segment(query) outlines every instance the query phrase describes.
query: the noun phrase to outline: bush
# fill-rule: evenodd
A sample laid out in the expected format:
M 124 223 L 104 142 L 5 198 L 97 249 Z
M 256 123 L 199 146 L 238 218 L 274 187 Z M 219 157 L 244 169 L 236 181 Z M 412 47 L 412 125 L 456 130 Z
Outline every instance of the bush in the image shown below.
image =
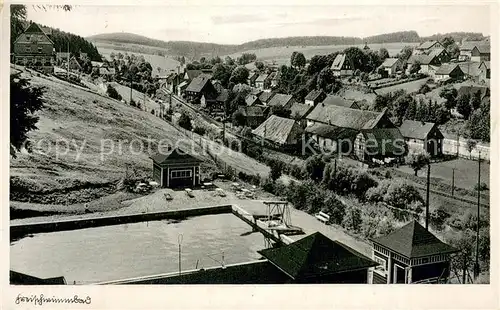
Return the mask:
M 475 184 L 473 188 L 477 193 L 478 189 L 480 191 L 484 191 L 489 189 L 486 183 L 485 182 L 481 182 L 478 187 L 478 184 Z
M 313 180 L 314 181 L 321 181 L 323 178 L 323 174 L 325 169 L 326 163 L 322 155 L 315 155 L 307 158 L 304 163 L 303 172 L 301 173 L 307 177 Z
M 438 231 L 440 231 L 444 229 L 444 225 L 448 219 L 451 215 L 451 214 L 441 208 L 439 208 L 433 211 L 432 211 L 429 217 L 429 223 L 432 228 Z
M 337 224 L 341 224 L 344 218 L 346 206 L 332 193 L 329 193 L 324 200 L 323 205 L 323 207 L 321 211 L 329 215 L 330 217 L 330 222 L 333 223 Z
M 198 126 L 194 128 L 193 131 L 195 133 L 202 136 L 206 134 L 206 129 L 203 127 L 198 127 Z
M 276 160 L 272 160 L 269 165 L 270 165 L 270 178 L 274 181 L 275 181 L 281 177 L 283 169 L 283 165 L 282 162 Z
M 349 206 L 350 207 L 346 208 L 345 215 L 342 224 L 343 227 L 347 229 L 357 233 L 360 232 L 362 223 L 361 211 L 358 208 Z
M 183 112 L 180 117 L 178 121 L 178 125 L 183 128 L 187 130 L 191 131 L 192 129 L 191 119 L 189 115 Z
M 117 91 L 114 87 L 109 84 L 108 83 L 106 94 L 110 97 L 117 100 L 122 100 L 122 97 Z
M 336 170 L 332 162 L 325 167 L 323 179 L 323 183 L 330 189 L 338 193 L 346 195 L 349 194 L 353 194 L 362 199 L 365 195 L 368 189 L 377 186 L 377 182 L 365 171 L 352 167 L 346 167 L 338 164 Z

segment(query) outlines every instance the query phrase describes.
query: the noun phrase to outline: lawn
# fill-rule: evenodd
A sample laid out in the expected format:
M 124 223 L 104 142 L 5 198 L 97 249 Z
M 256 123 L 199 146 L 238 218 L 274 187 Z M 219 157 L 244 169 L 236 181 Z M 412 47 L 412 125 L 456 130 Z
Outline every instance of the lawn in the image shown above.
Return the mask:
M 159 104 L 147 96 L 144 96 L 144 94 L 132 88 L 132 97 L 135 102 L 141 103 L 142 109 L 148 112 L 152 110 L 159 111 L 160 107 Z M 120 84 L 116 82 L 111 82 L 110 85 L 112 85 L 122 97 L 123 100 L 128 103 L 130 102 L 130 87 Z M 144 106 L 144 99 L 146 99 L 146 106 Z
M 410 93 L 418 91 L 421 86 L 427 83 L 428 79 L 424 78 L 425 79 L 421 79 L 410 82 L 391 86 L 378 89 L 375 90 L 375 93 L 382 95 L 400 90 L 401 89 L 405 90 L 408 93 Z
M 466 189 L 472 190 L 477 183 L 478 171 L 478 162 L 464 159 L 455 159 L 455 160 L 433 163 L 431 166 L 431 178 L 438 178 L 442 179 L 442 182 L 451 185 L 452 181 L 453 168 L 455 168 L 455 186 Z M 486 183 L 489 188 L 490 168 L 490 164 L 483 162 L 481 165 L 481 182 Z M 397 169 L 406 173 L 413 174 L 415 173 L 409 166 L 401 166 Z M 419 176 L 424 177 L 426 172 L 423 170 L 419 172 Z
M 255 53 L 258 59 L 257 60 L 270 62 L 274 61 L 280 65 L 289 65 L 291 54 L 295 51 L 303 53 L 307 60 L 316 55 L 327 55 L 335 52 L 339 52 L 351 46 L 345 45 L 329 45 L 327 46 L 294 46 L 276 47 L 245 51 L 245 53 Z M 396 56 L 404 46 L 414 46 L 419 44 L 417 43 L 387 43 L 385 44 L 369 44 L 369 46 L 373 51 L 377 51 L 383 47 L 387 49 L 391 57 Z M 240 52 L 229 55 L 233 58 L 238 58 L 242 53 Z M 356 47 L 363 48 L 364 44 L 356 45 Z

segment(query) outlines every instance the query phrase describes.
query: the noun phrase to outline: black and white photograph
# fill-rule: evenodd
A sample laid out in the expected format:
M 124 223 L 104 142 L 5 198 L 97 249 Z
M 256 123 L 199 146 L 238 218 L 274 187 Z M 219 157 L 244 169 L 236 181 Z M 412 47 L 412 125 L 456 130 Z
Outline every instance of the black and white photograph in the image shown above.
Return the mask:
M 167 3 L 154 5 L 102 5 L 80 3 L 10 3 L 10 107 L 9 194 L 8 249 L 10 286 L 49 285 L 144 285 L 379 284 L 490 285 L 490 164 L 495 152 L 489 148 L 493 137 L 490 125 L 492 32 L 492 5 L 447 4 L 402 6 L 392 5 L 280 5 Z M 58 296 L 17 295 L 16 303 L 59 303 Z M 83 296 L 74 303 L 91 303 Z

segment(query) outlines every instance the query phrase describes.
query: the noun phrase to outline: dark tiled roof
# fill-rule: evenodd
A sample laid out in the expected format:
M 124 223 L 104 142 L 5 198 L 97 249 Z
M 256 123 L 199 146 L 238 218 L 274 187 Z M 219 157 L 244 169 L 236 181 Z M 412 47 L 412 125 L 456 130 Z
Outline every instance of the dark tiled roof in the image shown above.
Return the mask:
M 387 235 L 378 238 L 372 239 L 373 242 L 389 249 L 408 258 L 413 258 L 456 252 L 457 250 L 451 246 L 441 241 L 417 222 L 416 221 L 412 221 L 401 228 Z
M 426 139 L 431 131 L 436 125 L 435 123 L 410 120 L 404 120 L 399 129 L 404 138 L 418 139 L 422 140 Z
M 164 152 L 153 155 L 151 158 L 154 162 L 160 165 L 165 165 L 181 163 L 186 164 L 197 164 L 203 161 L 192 155 L 177 148 L 174 148 L 167 152 Z
M 10 271 L 10 283 L 16 285 L 65 285 L 66 283 L 65 278 L 61 276 L 59 277 L 48 278 L 44 279 L 32 276 L 11 270 Z
M 421 44 L 421 45 L 416 48 L 418 49 L 425 50 L 430 48 L 436 44 L 436 43 L 439 44 L 439 42 L 435 41 L 426 41 Z
M 191 80 L 192 80 L 197 77 L 204 72 L 200 70 L 187 70 L 186 73 L 188 75 L 188 79 Z
M 243 115 L 247 117 L 263 117 L 264 115 L 264 108 L 260 106 L 240 106 L 239 109 L 240 113 L 241 111 Z
M 292 95 L 282 94 L 278 93 L 274 95 L 268 103 L 269 106 L 286 106 L 292 99 Z
M 482 43 L 475 46 L 481 54 L 490 54 L 490 46 L 489 42 L 485 42 L 487 43 Z
M 458 70 L 463 73 L 460 67 L 457 63 L 444 63 L 446 64 L 442 64 L 435 73 L 437 75 L 448 75 L 452 73 L 458 66 Z
M 251 106 L 255 104 L 259 104 L 261 103 L 259 97 L 255 95 L 251 94 L 249 94 L 245 99 L 247 106 Z
M 333 105 L 350 108 L 355 109 L 359 109 L 359 107 L 355 102 L 354 100 L 350 100 L 340 97 L 341 96 L 328 95 L 322 102 L 322 104 L 329 105 Z
M 350 139 L 354 140 L 354 139 L 359 132 L 358 130 L 354 129 L 339 127 L 324 124 L 316 123 L 308 127 L 304 130 L 308 133 L 316 135 L 320 137 L 327 138 L 335 141 L 339 139 Z
M 186 91 L 191 92 L 197 92 L 195 93 L 201 92 L 207 83 L 210 83 L 210 79 L 206 76 L 205 75 L 201 75 L 193 79 L 187 88 Z
M 405 143 L 402 135 L 398 128 L 373 128 L 375 129 L 363 130 L 362 132 L 365 138 L 365 147 L 367 151 L 373 154 L 381 155 L 385 156 L 394 155 L 403 155 L 405 151 Z M 371 142 L 367 142 L 368 139 Z
M 276 93 L 270 92 L 263 92 L 259 95 L 259 99 L 264 103 L 268 103 L 272 98 L 275 94 Z
M 303 104 L 296 102 L 294 102 L 290 108 L 291 111 L 290 116 L 291 118 L 295 118 L 297 116 L 302 119 L 303 118 L 313 109 L 313 107 L 309 105 Z
M 295 120 L 287 118 L 279 117 L 275 115 L 272 115 L 267 119 L 258 127 L 252 131 L 253 134 L 274 142 L 280 144 L 286 144 L 289 138 L 293 131 L 294 127 L 298 129 L 298 125 Z
M 276 248 L 265 249 L 258 252 L 267 259 L 274 265 L 283 271 L 293 279 L 301 279 L 313 277 L 318 277 L 376 266 L 376 262 L 340 242 L 332 240 L 317 232 L 309 236 L 303 238 L 290 244 Z
M 470 51 L 476 46 L 485 43 L 482 41 L 466 41 L 460 46 L 460 50 L 463 51 Z
M 305 100 L 308 100 L 315 101 L 323 96 L 325 96 L 325 93 L 321 90 L 312 90 L 312 91 L 308 93 L 308 94 L 305 98 Z M 320 98 L 319 100 L 321 100 Z
M 458 64 L 463 73 L 472 76 L 479 76 L 480 72 L 479 67 L 480 67 L 480 63 L 476 62 L 460 62 Z
M 386 58 L 382 64 L 381 67 L 392 68 L 390 67 L 395 66 L 393 65 L 399 61 L 399 59 L 397 58 Z

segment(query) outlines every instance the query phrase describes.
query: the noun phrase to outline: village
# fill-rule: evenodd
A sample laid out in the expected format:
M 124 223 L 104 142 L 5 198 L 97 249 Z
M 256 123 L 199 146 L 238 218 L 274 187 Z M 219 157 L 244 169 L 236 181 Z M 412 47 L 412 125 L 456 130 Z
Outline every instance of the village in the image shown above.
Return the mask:
M 85 51 L 56 40 L 48 27 L 30 21 L 14 40 L 11 56 L 11 83 L 28 78 L 45 87 L 54 86 L 54 96 L 72 92 L 95 98 L 80 103 L 98 106 L 106 114 L 106 106 L 141 120 L 141 126 L 160 128 L 154 135 L 160 137 L 168 132 L 195 145 L 189 151 L 177 146 L 166 151 L 142 155 L 136 170 L 121 181 L 121 191 L 130 193 L 112 210 L 92 209 L 94 199 L 74 199 L 81 212 L 72 214 L 30 211 L 40 215 L 12 217 L 13 211 L 29 214 L 26 208 L 11 208 L 11 248 L 22 257 L 26 236 L 71 233 L 91 228 L 98 230 L 123 225 L 146 236 L 161 234 L 155 221 L 172 221 L 173 225 L 187 225 L 198 217 L 235 215 L 241 225 L 264 237 L 266 247 L 252 251 L 252 257 L 232 261 L 227 251 L 205 268 L 199 268 L 200 259 L 195 258 L 181 271 L 181 236 L 179 240 L 179 269 L 145 268 L 139 273 L 106 274 L 109 266 L 98 271 L 108 277 L 83 279 L 79 284 L 203 284 L 358 283 L 370 284 L 453 283 L 482 283 L 489 273 L 490 52 L 490 37 L 456 40 L 451 36 L 405 45 L 398 53 L 390 54 L 386 48 L 373 49 L 368 42 L 310 58 L 290 47 L 290 61 L 286 64 L 260 60 L 255 54 L 244 52 L 238 58 L 222 55 L 180 61 L 175 69 L 154 68 L 143 56 L 125 52 L 91 56 Z M 55 262 L 52 272 L 11 269 L 11 284 L 76 284 L 83 275 L 64 275 Z M 11 200 L 23 204 L 45 204 L 22 182 L 14 184 Z M 33 157 L 11 143 L 11 155 L 21 157 L 19 167 Z M 122 242 L 120 231 L 110 231 Z M 49 204 L 61 205 L 61 196 Z M 115 195 L 118 191 L 110 189 L 106 194 Z

